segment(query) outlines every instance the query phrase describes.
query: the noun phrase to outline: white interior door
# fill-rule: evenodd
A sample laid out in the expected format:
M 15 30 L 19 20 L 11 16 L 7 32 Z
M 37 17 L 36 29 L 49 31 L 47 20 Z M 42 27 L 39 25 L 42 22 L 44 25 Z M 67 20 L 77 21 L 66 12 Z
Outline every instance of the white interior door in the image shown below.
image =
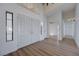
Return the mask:
M 25 19 L 24 20 L 25 20 L 24 25 L 23 25 L 24 27 L 23 27 L 23 45 L 28 45 L 28 44 L 31 44 L 31 17 L 25 16 Z M 24 26 L 25 25 L 25 26 Z
M 39 41 L 40 41 L 41 30 L 40 21 L 38 20 L 32 20 L 32 43 Z
M 64 22 L 64 28 L 63 26 L 64 32 L 63 31 L 64 35 L 64 36 L 72 38 L 74 38 L 75 34 L 75 22 Z
M 57 35 L 57 23 L 48 23 L 48 35 L 51 36 Z

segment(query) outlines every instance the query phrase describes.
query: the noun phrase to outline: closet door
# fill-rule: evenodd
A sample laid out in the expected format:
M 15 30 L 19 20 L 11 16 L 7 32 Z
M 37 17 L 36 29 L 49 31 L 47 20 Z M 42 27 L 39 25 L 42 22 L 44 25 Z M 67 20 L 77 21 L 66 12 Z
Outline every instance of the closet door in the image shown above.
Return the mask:
M 29 44 L 31 44 L 31 32 L 30 34 L 31 30 L 31 18 L 25 15 L 19 14 L 17 18 L 18 20 L 18 26 L 17 30 L 18 28 L 17 33 L 17 38 L 18 48 L 24 47 L 25 46 Z
M 35 19 L 33 19 L 32 22 L 32 33 L 31 31 L 32 35 L 32 43 L 39 41 L 40 41 L 41 30 L 40 21 Z

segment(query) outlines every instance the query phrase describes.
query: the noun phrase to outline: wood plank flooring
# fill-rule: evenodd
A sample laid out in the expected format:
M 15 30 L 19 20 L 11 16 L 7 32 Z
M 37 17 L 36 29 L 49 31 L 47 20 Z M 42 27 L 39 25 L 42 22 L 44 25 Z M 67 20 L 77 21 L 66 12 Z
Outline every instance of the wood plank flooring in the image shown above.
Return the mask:
M 57 40 L 54 38 L 49 38 L 42 41 L 38 42 L 37 42 L 33 44 L 29 45 L 17 50 L 17 51 L 11 53 L 6 55 L 7 56 L 79 56 L 79 48 L 77 48 L 74 42 L 74 40 L 70 39 L 66 39 L 66 38 L 59 42 L 61 43 L 57 44 Z

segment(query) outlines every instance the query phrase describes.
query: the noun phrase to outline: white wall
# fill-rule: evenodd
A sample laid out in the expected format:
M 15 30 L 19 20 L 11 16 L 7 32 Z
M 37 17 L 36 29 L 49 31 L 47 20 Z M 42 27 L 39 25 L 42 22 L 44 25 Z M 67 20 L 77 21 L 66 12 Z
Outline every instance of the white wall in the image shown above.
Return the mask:
M 75 29 L 76 27 L 75 39 L 77 45 L 79 48 L 79 4 L 77 4 L 76 7 L 76 24 Z
M 0 50 L 1 54 L 0 52 L 0 55 L 4 55 L 4 54 L 8 53 L 17 49 L 17 41 L 16 32 L 17 34 L 16 27 L 17 26 L 16 19 L 17 21 L 16 16 L 16 10 L 15 12 L 16 8 L 15 6 L 17 5 L 14 5 L 14 7 L 12 3 L 12 5 L 10 4 L 3 4 L 5 5 L 1 4 L 0 5 L 0 15 L 1 13 L 0 24 L 1 24 L 0 27 L 0 43 L 2 43 Z M 6 22 L 5 13 L 7 10 L 13 12 L 14 14 L 14 40 L 11 42 L 6 42 L 6 23 L 5 25 Z M 11 7 L 13 6 L 13 8 Z
M 45 32 L 43 32 L 43 35 L 46 35 L 46 29 L 45 31 L 46 25 L 46 21 L 45 20 L 41 14 L 35 14 L 21 7 L 16 4 L 0 4 L 0 55 L 4 55 L 13 51 L 17 50 L 17 45 L 18 47 L 17 42 L 18 44 L 17 40 L 23 38 L 27 39 L 26 38 L 28 37 L 25 37 L 25 33 L 23 33 L 20 31 L 21 27 L 18 28 L 18 26 L 20 26 L 22 24 L 23 24 L 23 28 L 27 27 L 26 26 L 25 22 L 26 20 L 17 19 L 18 15 L 23 14 L 21 15 L 25 15 L 34 19 L 41 20 L 43 20 L 44 19 L 45 23 L 44 24 L 44 28 L 43 28 Z M 13 12 L 14 16 L 14 20 L 13 21 L 14 23 L 14 27 L 13 32 L 14 30 L 13 34 L 14 32 L 14 37 L 13 35 L 14 40 L 10 42 L 6 42 L 6 33 L 5 35 L 6 31 L 5 22 L 6 22 L 5 17 L 5 12 L 8 11 Z M 20 38 L 19 35 L 22 35 Z M 21 23 L 22 21 L 23 23 Z M 26 31 L 25 29 L 24 31 Z M 21 24 L 19 24 L 19 23 L 20 23 Z M 39 37 L 39 39 L 40 39 L 40 38 Z M 19 43 L 20 43 L 20 42 L 19 41 Z

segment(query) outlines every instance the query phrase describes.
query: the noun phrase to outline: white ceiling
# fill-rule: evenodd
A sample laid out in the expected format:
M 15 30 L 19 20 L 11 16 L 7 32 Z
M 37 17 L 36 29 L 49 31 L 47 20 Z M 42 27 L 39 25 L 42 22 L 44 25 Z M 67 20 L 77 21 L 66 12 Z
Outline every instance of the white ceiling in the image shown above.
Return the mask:
M 52 13 L 56 11 L 57 10 L 62 9 L 62 11 L 67 11 L 74 8 L 76 4 L 74 3 L 56 3 L 52 4 L 50 2 L 48 6 L 44 5 L 41 5 L 41 7 L 43 7 L 45 15 L 46 14 L 50 14 L 52 11 Z M 35 11 L 38 7 L 38 12 L 40 8 L 39 9 L 39 5 L 42 3 L 34 3 L 36 4 L 32 3 L 21 3 L 20 5 L 26 8 L 32 10 L 30 11 Z
M 57 12 L 61 11 L 64 12 L 68 12 L 69 10 L 73 10 L 73 8 L 75 12 L 76 3 L 56 3 L 55 6 L 56 6 L 53 10 L 53 8 L 50 9 L 49 7 L 49 11 L 45 12 L 47 16 L 50 16 L 56 13 Z
M 66 3 L 62 5 L 62 9 L 63 11 L 67 11 L 75 8 L 76 3 Z

